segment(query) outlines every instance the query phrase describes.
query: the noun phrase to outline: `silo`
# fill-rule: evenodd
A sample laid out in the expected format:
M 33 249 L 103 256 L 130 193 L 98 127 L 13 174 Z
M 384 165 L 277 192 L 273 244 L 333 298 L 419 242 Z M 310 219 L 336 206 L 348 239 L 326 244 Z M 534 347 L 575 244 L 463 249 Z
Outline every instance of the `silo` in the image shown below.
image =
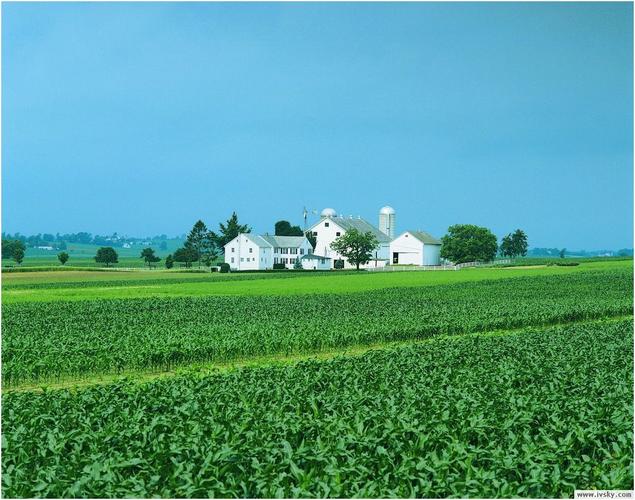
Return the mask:
M 379 216 L 379 230 L 388 236 L 392 240 L 395 236 L 396 214 L 394 209 L 389 206 L 385 206 L 380 209 Z

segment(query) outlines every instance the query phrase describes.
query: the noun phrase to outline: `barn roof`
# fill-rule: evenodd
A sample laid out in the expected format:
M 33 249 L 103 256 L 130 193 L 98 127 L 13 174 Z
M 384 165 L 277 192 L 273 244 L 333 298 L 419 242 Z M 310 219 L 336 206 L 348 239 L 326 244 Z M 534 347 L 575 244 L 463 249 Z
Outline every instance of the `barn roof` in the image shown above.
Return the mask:
M 434 245 L 441 245 L 442 243 L 441 241 L 435 238 L 426 232 L 420 231 L 406 231 L 411 234 L 420 241 L 425 244 Z
M 388 243 L 391 241 L 388 235 L 382 232 L 377 228 L 365 220 L 361 218 L 331 217 L 327 218 L 347 232 L 349 229 L 355 229 L 362 233 L 371 232 L 377 239 L 379 243 Z M 318 221 L 314 226 L 320 223 Z

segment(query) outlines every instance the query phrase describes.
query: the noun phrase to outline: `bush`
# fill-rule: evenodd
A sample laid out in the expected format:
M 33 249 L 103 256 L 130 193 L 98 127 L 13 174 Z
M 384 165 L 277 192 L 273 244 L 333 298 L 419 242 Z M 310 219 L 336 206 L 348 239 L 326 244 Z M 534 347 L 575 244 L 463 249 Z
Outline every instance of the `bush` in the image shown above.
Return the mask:
M 286 269 L 286 265 L 283 263 L 274 263 L 273 265 L 273 269 L 276 270 L 282 270 Z
M 555 265 L 557 266 L 566 267 L 573 266 L 577 266 L 580 264 L 577 262 L 568 262 L 564 261 L 566 262 L 555 262 Z
M 219 272 L 222 273 L 226 273 L 230 272 L 230 265 L 227 263 L 221 263 Z
M 342 259 L 338 259 L 334 261 L 334 269 L 344 269 L 344 262 Z

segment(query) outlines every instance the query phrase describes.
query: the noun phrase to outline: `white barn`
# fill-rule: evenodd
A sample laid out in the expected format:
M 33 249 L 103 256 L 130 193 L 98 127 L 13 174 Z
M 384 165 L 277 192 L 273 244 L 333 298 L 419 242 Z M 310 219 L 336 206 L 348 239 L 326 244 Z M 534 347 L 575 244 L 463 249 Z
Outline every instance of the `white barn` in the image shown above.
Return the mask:
M 350 263 L 339 254 L 331 249 L 330 245 L 336 238 L 342 235 L 347 231 L 353 228 L 365 233 L 369 231 L 375 235 L 379 243 L 379 247 L 375 252 L 372 260 L 360 268 L 381 267 L 385 266 L 389 262 L 390 242 L 390 237 L 368 222 L 360 217 L 354 218 L 351 216 L 348 217 L 338 216 L 334 209 L 326 208 L 321 213 L 320 220 L 308 229 L 316 239 L 316 245 L 314 251 L 316 255 L 330 258 L 330 264 L 332 268 L 336 260 L 342 259 L 346 268 L 355 268 Z
M 273 269 L 273 264 L 284 264 L 286 268 L 292 269 L 296 260 L 303 256 L 311 254 L 313 248 L 305 236 L 286 236 L 254 235 L 250 233 L 242 233 L 224 246 L 225 252 L 225 262 L 229 264 L 231 269 L 239 271 L 248 270 L 262 270 Z
M 422 231 L 406 231 L 391 242 L 390 246 L 391 264 L 426 266 L 440 265 L 440 257 L 441 241 Z

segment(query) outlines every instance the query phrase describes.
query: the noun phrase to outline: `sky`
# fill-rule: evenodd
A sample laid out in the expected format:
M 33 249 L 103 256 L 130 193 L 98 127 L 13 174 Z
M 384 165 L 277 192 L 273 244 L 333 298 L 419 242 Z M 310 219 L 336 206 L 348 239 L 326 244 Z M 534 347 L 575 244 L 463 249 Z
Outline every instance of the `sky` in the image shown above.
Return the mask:
M 379 208 L 390 204 L 397 213 L 396 231 L 423 229 L 440 238 L 451 224 L 469 223 L 487 227 L 500 237 L 520 227 L 528 234 L 530 247 L 616 248 L 633 247 L 633 3 L 562 3 L 2 3 L 2 230 L 24 234 L 87 231 L 96 234 L 185 234 L 199 217 L 213 230 L 234 211 L 257 232 L 272 232 L 275 221 L 283 218 L 301 226 L 303 208 L 319 211 L 327 207 L 377 224 Z

